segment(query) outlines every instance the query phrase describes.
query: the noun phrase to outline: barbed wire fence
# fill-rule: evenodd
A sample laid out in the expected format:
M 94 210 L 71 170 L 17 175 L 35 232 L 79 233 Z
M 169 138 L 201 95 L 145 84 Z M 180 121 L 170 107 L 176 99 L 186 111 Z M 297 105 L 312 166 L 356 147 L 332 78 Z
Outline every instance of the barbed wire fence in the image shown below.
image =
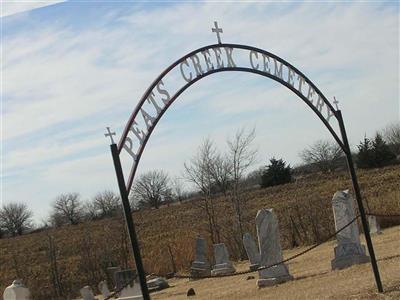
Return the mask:
M 174 274 L 172 278 L 183 279 L 198 279 L 217 278 L 230 277 L 244 275 L 257 272 L 266 269 L 274 267 L 281 264 L 286 263 L 299 257 L 311 251 L 330 240 L 357 220 L 361 216 L 358 214 L 347 224 L 323 240 L 315 244 L 300 252 L 285 259 L 276 263 L 265 266 L 262 266 L 255 270 L 249 270 L 238 272 L 231 274 L 222 274 L 210 276 L 196 276 L 190 275 Z M 118 289 L 112 292 L 108 297 L 104 298 L 104 300 L 108 300 L 115 297 L 125 288 L 133 282 L 137 278 L 135 278 L 128 282 Z M 386 214 L 366 213 L 367 216 L 372 216 L 384 218 L 395 218 L 400 217 L 400 214 Z M 152 274 L 155 276 L 163 277 L 163 275 L 159 274 Z

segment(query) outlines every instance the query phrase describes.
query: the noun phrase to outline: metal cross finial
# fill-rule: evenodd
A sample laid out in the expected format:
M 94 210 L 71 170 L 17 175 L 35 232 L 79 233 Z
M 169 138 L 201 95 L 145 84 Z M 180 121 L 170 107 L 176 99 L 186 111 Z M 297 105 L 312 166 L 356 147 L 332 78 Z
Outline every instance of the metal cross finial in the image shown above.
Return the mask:
M 105 137 L 110 137 L 111 141 L 111 144 L 115 144 L 114 140 L 113 139 L 113 135 L 117 135 L 116 134 L 115 132 L 111 132 L 110 129 L 110 127 L 106 127 L 107 131 L 107 133 L 103 135 L 105 135 Z
M 339 101 L 336 100 L 336 97 L 334 97 L 334 99 L 333 103 L 335 104 L 336 108 L 336 110 L 339 110 L 338 103 L 339 105 Z
M 217 21 L 214 21 L 214 24 L 215 28 L 212 28 L 212 32 L 215 32 L 217 35 L 218 43 L 221 44 L 221 40 L 220 33 L 224 33 L 223 32 L 222 28 L 218 28 L 218 26 Z

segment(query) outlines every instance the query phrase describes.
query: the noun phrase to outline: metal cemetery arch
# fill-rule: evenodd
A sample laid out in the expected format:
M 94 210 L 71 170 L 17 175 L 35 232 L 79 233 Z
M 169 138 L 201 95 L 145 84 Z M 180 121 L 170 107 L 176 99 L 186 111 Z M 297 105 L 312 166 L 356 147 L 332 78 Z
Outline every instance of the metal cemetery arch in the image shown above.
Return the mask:
M 132 114 L 117 146 L 114 142 L 109 127 L 106 136 L 110 136 L 112 141 L 111 150 L 115 167 L 129 233 L 144 299 L 150 299 L 133 222 L 128 197 L 139 162 L 148 140 L 158 122 L 169 107 L 186 89 L 199 80 L 211 74 L 227 71 L 237 71 L 253 73 L 270 78 L 280 83 L 292 91 L 308 105 L 319 118 L 345 153 L 360 214 L 377 286 L 379 292 L 383 291 L 382 285 L 367 222 L 360 191 L 342 116 L 336 101 L 336 110 L 322 93 L 305 75 L 292 65 L 283 59 L 267 51 L 246 45 L 234 44 L 226 44 L 218 43 L 197 49 L 180 58 L 163 71 L 154 81 L 145 92 Z M 184 83 L 177 90 L 171 97 L 163 79 L 178 66 Z M 132 160 L 132 167 L 126 184 L 121 166 L 120 155 L 124 149 Z M 234 51 L 248 52 L 249 65 L 237 66 L 233 55 Z M 329 122 L 333 116 L 338 122 L 341 138 L 332 127 Z M 151 116 L 144 108 L 146 101 L 156 110 L 156 116 Z M 139 128 L 137 117 L 141 115 L 144 121 L 146 132 Z M 154 91 L 157 91 L 160 99 L 156 101 Z M 297 75 L 298 87 L 294 82 Z M 134 147 L 135 143 L 139 145 L 135 151 Z M 304 88 L 308 86 L 308 93 L 305 92 Z M 287 70 L 284 74 L 284 66 Z

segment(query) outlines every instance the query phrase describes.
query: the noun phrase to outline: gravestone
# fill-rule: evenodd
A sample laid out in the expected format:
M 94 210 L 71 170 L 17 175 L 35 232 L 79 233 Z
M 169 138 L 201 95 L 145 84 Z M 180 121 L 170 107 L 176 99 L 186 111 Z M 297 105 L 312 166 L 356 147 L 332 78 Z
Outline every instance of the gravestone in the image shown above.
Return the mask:
M 142 300 L 143 298 L 141 291 L 140 284 L 137 274 L 135 270 L 124 270 L 122 271 L 117 271 L 115 274 L 116 290 L 121 290 L 118 295 L 118 300 Z
M 278 221 L 272 209 L 262 209 L 258 211 L 256 218 L 256 224 L 260 253 L 260 267 L 273 265 L 283 260 L 283 257 L 281 248 Z M 259 270 L 259 278 L 257 282 L 258 287 L 270 286 L 291 280 L 294 278 L 289 274 L 288 267 L 282 263 L 266 269 Z
M 30 292 L 28 288 L 24 286 L 24 285 L 21 280 L 17 279 L 12 282 L 12 284 L 5 289 L 3 295 L 3 300 L 29 300 L 30 298 Z
M 196 279 L 196 277 L 206 276 L 210 276 L 211 272 L 210 264 L 209 263 L 206 256 L 207 250 L 205 238 L 197 237 L 196 240 L 195 259 L 192 264 L 191 267 L 191 276 L 194 276 L 190 279 Z
M 161 290 L 169 287 L 167 280 L 161 277 L 155 277 L 157 278 L 153 278 L 147 281 L 147 285 L 149 290 L 149 292 Z
M 250 262 L 250 270 L 253 271 L 257 270 L 259 266 L 260 262 L 260 253 L 258 248 L 255 242 L 250 233 L 245 233 L 243 236 L 243 244 Z
M 110 281 L 113 288 L 115 288 L 116 284 L 115 279 L 115 273 L 119 271 L 121 271 L 120 267 L 108 267 L 107 270 L 107 281 Z
M 371 259 L 366 255 L 365 246 L 360 244 L 359 231 L 357 222 L 354 222 L 336 235 L 337 241 L 337 245 L 334 249 L 335 258 L 331 262 L 332 269 L 341 269 L 349 267 L 355 264 L 367 263 Z M 344 227 L 355 218 L 354 203 L 352 198 L 347 190 L 343 191 L 337 191 L 332 198 L 333 214 L 334 212 L 335 230 L 337 231 Z
M 81 298 L 82 296 L 83 300 L 93 300 L 95 299 L 94 296 L 93 292 L 90 286 L 86 286 L 81 289 L 80 290 Z
M 103 281 L 101 281 L 98 285 L 99 290 L 101 293 L 103 297 L 103 298 L 107 298 L 110 294 L 109 287 L 108 289 L 107 283 L 104 279 Z
M 368 215 L 368 220 L 370 233 L 373 234 L 381 234 L 382 232 L 380 228 L 380 226 L 378 222 L 377 221 L 376 216 Z
M 235 269 L 232 264 L 232 263 L 229 259 L 229 254 L 227 249 L 224 243 L 219 243 L 221 244 L 214 244 L 214 248 L 215 264 L 211 273 L 213 275 L 230 274 L 235 273 Z

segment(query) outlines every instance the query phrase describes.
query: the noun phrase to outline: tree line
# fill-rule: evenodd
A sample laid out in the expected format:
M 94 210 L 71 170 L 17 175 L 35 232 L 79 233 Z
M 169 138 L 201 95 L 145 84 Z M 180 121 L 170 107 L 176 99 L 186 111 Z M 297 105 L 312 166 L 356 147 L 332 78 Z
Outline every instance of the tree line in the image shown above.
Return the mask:
M 271 158 L 264 167 L 248 172 L 257 161 L 257 150 L 253 144 L 256 136 L 255 129 L 247 130 L 242 128 L 226 141 L 226 151 L 222 152 L 217 149 L 215 142 L 208 138 L 201 143 L 193 157 L 184 163 L 182 176 L 171 179 L 167 172 L 160 170 L 154 170 L 141 174 L 133 185 L 130 195 L 131 206 L 135 209 L 152 208 L 158 209 L 161 205 L 177 202 L 181 202 L 187 199 L 197 199 L 196 203 L 203 209 L 207 216 L 208 229 L 213 243 L 221 242 L 218 217 L 215 213 L 216 198 L 221 195 L 229 198 L 234 212 L 234 225 L 233 233 L 237 240 L 238 247 L 241 247 L 241 237 L 244 232 L 242 216 L 247 200 L 243 192 L 247 189 L 260 187 L 262 188 L 291 182 L 295 176 L 306 173 L 319 172 L 327 173 L 346 168 L 346 160 L 340 147 L 334 142 L 323 140 L 317 141 L 300 152 L 299 156 L 304 164 L 293 168 L 282 158 Z M 121 199 L 112 191 L 105 190 L 96 194 L 90 201 L 83 201 L 79 193 L 69 193 L 61 194 L 54 199 L 49 217 L 43 221 L 42 227 L 56 227 L 69 224 L 74 225 L 87 220 L 93 220 L 116 216 L 122 212 Z M 372 138 L 364 137 L 357 146 L 357 150 L 353 155 L 358 168 L 375 168 L 398 163 L 400 154 L 400 123 L 394 123 L 389 125 L 383 130 L 376 133 Z M 17 236 L 34 229 L 33 214 L 26 204 L 16 202 L 3 205 L 0 209 L 0 236 Z M 183 182 L 191 183 L 195 190 L 186 191 Z

